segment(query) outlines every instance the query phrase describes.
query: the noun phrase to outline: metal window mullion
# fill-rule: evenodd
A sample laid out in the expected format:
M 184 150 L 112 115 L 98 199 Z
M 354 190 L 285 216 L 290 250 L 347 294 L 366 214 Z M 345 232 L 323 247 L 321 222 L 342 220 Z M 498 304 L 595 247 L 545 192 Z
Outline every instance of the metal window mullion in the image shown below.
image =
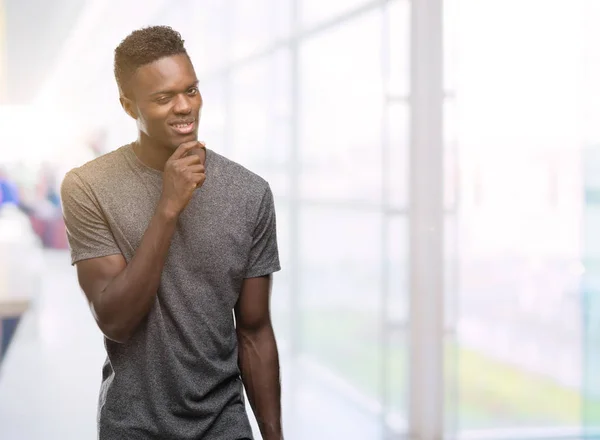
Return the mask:
M 383 208 L 382 213 L 381 236 L 381 278 L 380 311 L 380 398 L 382 409 L 380 416 L 380 423 L 384 440 L 392 436 L 387 421 L 387 417 L 391 409 L 391 377 L 394 372 L 390 371 L 391 335 L 390 328 L 388 324 L 388 309 L 391 295 L 389 281 L 391 268 L 390 257 L 390 248 L 393 244 L 390 241 L 391 218 L 390 212 L 390 175 L 389 171 L 390 149 L 389 119 L 388 114 L 390 103 L 387 98 L 388 94 L 390 71 L 389 10 L 386 2 L 382 0 L 381 9 L 382 14 L 381 39 L 382 106 L 381 139 L 381 202 Z
M 222 71 L 223 85 L 223 89 L 224 117 L 225 119 L 223 137 L 223 154 L 230 156 L 234 151 L 233 139 L 234 119 L 235 117 L 233 109 L 233 98 L 232 94 L 233 88 L 233 70 L 231 66 L 231 61 L 233 58 L 233 9 L 234 7 L 233 0 L 226 0 L 226 12 L 223 16 L 223 27 L 225 38 L 225 45 L 224 50 L 227 55 L 227 67 Z
M 443 261 L 443 99 L 443 65 L 442 0 L 413 0 L 411 10 L 411 93 L 410 154 L 409 251 L 410 258 L 409 373 L 409 438 L 421 440 L 441 440 L 444 434 L 443 351 L 444 328 Z
M 299 134 L 300 116 L 300 91 L 299 39 L 292 39 L 289 46 L 290 54 L 290 131 L 290 143 L 287 162 L 289 174 L 289 217 L 290 221 L 289 228 L 290 260 L 289 264 L 290 282 L 290 354 L 292 361 L 292 366 L 297 375 L 299 355 L 301 354 L 302 316 L 301 302 L 300 251 L 300 142 Z M 289 391 L 293 397 L 290 410 L 296 421 L 300 418 L 297 400 L 299 395 L 298 380 L 292 380 Z M 299 16 L 300 0 L 291 0 L 292 8 L 291 24 L 294 34 L 299 25 Z

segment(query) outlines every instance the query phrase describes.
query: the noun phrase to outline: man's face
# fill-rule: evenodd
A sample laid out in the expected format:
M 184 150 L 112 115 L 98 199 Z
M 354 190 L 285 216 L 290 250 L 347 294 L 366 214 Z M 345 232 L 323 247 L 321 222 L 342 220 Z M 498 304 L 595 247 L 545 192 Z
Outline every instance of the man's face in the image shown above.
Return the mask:
M 198 88 L 198 81 L 192 64 L 187 55 L 181 54 L 163 58 L 138 69 L 131 80 L 132 105 L 137 117 L 138 128 L 156 144 L 174 149 L 184 142 L 197 140 L 197 135 L 201 109 L 203 101 Z

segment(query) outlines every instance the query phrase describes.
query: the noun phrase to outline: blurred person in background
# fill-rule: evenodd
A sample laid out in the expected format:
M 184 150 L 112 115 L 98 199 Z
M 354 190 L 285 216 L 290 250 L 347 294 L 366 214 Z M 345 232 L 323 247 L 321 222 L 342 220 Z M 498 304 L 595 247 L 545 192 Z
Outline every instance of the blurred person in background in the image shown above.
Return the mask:
M 18 206 L 19 202 L 18 188 L 14 181 L 10 178 L 7 172 L 0 167 L 0 207 L 5 204 L 11 203 Z
M 269 184 L 260 177 L 203 145 L 197 137 L 202 101 L 195 71 L 179 33 L 162 25 L 133 31 L 115 50 L 114 66 L 122 107 L 137 123 L 139 139 L 67 172 L 61 186 L 61 198 L 73 263 L 97 324 L 104 335 L 107 358 L 102 371 L 98 421 L 99 439 L 194 439 L 221 440 L 252 439 L 252 433 L 244 403 L 244 385 L 264 439 L 282 439 L 278 353 L 270 317 L 269 301 L 273 272 L 280 270 L 273 197 Z
M 43 246 L 47 248 L 59 249 L 63 249 L 67 247 L 64 231 L 64 223 L 61 213 L 60 200 L 57 182 L 55 166 L 49 163 L 44 163 L 36 173 L 35 185 L 28 191 L 24 187 L 20 187 L 22 196 L 19 196 L 17 206 L 23 213 L 27 215 L 34 231 L 40 239 Z

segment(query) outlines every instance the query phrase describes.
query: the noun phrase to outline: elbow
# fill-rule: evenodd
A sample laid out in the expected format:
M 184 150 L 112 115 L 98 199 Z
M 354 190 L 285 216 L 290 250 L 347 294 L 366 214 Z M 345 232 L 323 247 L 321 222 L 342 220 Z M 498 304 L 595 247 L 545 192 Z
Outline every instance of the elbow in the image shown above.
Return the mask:
M 130 331 L 124 326 L 113 323 L 104 323 L 98 322 L 99 327 L 103 334 L 106 338 L 112 341 L 120 344 L 124 344 L 128 342 L 131 338 L 133 332 Z
M 128 342 L 132 336 L 131 333 L 125 331 L 120 329 L 110 329 L 112 330 L 103 331 L 104 336 L 108 339 L 112 341 L 120 344 L 124 344 Z
M 91 303 L 91 309 L 98 327 L 106 338 L 114 342 L 121 344 L 127 343 L 133 334 L 132 326 L 118 316 L 104 309 L 98 304 Z
M 100 314 L 95 310 L 93 310 L 95 319 L 98 326 L 101 331 L 106 338 L 117 343 L 123 344 L 129 341 L 133 333 L 132 327 L 125 322 L 119 319 L 115 316 L 107 316 L 107 313 Z

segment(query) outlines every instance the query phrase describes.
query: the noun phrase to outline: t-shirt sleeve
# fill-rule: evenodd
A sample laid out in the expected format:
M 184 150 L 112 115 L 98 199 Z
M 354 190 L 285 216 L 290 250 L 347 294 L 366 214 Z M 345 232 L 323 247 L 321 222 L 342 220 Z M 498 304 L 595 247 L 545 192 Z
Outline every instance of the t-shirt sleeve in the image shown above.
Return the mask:
M 72 265 L 82 260 L 122 253 L 119 248 L 95 198 L 86 184 L 74 171 L 70 171 L 65 177 L 61 185 L 61 192 L 62 208 L 71 255 L 71 261 Z
M 281 269 L 279 259 L 276 229 L 276 218 L 273 195 L 269 185 L 263 195 L 254 227 L 252 242 L 245 278 L 250 278 L 268 275 Z

